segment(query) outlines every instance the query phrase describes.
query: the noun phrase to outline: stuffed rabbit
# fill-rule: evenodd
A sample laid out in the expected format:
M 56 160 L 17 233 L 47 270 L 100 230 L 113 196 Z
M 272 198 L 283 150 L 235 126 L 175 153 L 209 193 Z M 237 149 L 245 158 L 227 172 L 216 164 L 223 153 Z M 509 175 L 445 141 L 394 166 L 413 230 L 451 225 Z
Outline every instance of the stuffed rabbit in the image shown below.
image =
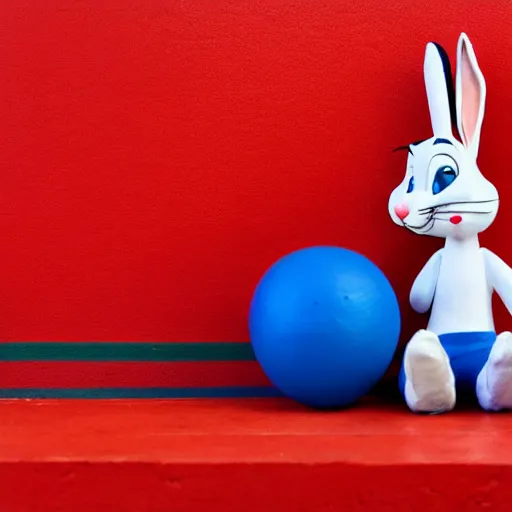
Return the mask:
M 424 73 L 433 137 L 404 147 L 408 154 L 405 178 L 390 196 L 388 209 L 393 221 L 415 233 L 445 238 L 445 245 L 429 259 L 415 280 L 410 293 L 410 305 L 419 313 L 431 312 L 427 328 L 416 333 L 406 347 L 399 382 L 407 404 L 412 411 L 432 413 L 448 411 L 454 408 L 457 394 L 470 393 L 486 411 L 512 409 L 512 333 L 504 332 L 496 336 L 491 305 L 491 296 L 495 290 L 511 312 L 512 308 L 512 269 L 497 256 L 479 245 L 478 234 L 488 228 L 496 217 L 499 201 L 497 190 L 481 173 L 476 163 L 486 96 L 486 85 L 468 37 L 461 33 L 457 47 L 456 90 L 454 96 L 449 61 L 445 52 L 438 44 L 430 43 L 426 47 Z M 460 142 L 453 135 L 452 124 L 457 125 Z

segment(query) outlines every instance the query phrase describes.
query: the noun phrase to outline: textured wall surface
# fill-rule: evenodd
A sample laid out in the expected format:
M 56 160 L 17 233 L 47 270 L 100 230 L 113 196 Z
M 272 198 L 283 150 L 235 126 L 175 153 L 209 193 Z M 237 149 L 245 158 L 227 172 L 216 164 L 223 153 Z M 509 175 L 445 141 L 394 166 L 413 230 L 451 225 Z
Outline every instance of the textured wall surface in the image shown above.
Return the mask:
M 512 5 L 504 0 L 483 2 L 430 0 L 401 2 L 328 0 L 106 1 L 20 0 L 0 4 L 0 339 L 7 342 L 247 342 L 247 312 L 253 288 L 266 268 L 284 253 L 313 244 L 341 245 L 365 253 L 387 273 L 400 298 L 404 316 L 404 340 L 425 321 L 411 312 L 406 300 L 413 278 L 440 241 L 413 236 L 393 225 L 387 214 L 387 197 L 402 175 L 406 155 L 390 153 L 396 146 L 431 135 L 422 72 L 424 45 L 433 38 L 445 46 L 453 58 L 458 34 L 464 29 L 472 40 L 488 85 L 487 115 L 483 131 L 480 162 L 483 173 L 497 185 L 503 199 L 498 219 L 481 240 L 512 264 L 509 230 L 512 219 L 512 186 L 508 157 L 512 130 L 507 113 L 512 106 Z M 496 313 L 501 329 L 511 325 L 501 304 Z M 20 366 L 17 371 L 21 377 L 30 371 Z

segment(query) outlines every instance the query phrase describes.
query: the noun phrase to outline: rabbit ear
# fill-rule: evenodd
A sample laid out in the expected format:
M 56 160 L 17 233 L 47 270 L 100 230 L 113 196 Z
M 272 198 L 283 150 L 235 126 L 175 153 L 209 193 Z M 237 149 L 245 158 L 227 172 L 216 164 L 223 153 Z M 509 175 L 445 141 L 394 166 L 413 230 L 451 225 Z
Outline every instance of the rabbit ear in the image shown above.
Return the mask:
M 464 145 L 477 158 L 480 135 L 484 115 L 486 92 L 486 86 L 484 78 L 479 66 L 471 43 L 466 35 L 462 33 L 458 41 L 457 56 L 456 89 L 456 97 L 458 128 L 459 134 Z
M 441 46 L 436 43 L 431 42 L 427 44 L 424 63 L 424 76 L 432 127 L 435 136 L 445 137 L 452 135 L 452 122 L 455 116 L 453 86 L 450 64 L 447 54 Z

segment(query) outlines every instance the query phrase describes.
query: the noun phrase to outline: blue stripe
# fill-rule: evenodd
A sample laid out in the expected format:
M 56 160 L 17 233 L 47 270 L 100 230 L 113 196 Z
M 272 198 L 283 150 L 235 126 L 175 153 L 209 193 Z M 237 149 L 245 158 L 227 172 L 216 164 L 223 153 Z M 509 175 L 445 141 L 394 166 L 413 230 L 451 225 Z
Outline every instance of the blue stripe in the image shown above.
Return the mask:
M 278 397 L 283 395 L 273 387 L 220 387 L 218 388 L 82 388 L 78 389 L 74 388 L 47 389 L 37 388 L 6 388 L 0 389 L 0 399 L 146 399 L 177 399 L 200 398 L 255 398 Z

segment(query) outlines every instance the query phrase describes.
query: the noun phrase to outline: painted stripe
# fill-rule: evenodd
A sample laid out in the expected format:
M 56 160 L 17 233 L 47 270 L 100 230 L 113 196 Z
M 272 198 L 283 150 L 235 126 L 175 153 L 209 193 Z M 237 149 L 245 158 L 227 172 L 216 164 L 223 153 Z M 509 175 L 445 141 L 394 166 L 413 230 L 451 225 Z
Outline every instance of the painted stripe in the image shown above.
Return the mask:
M 133 342 L 128 343 L 96 342 L 5 342 L 0 344 L 0 361 L 175 361 L 251 361 L 255 360 L 251 345 L 247 343 L 230 342 L 182 343 L 173 343 L 161 342 L 157 343 Z
M 89 389 L 85 388 L 77 389 L 0 389 L 0 399 L 127 399 L 189 399 L 212 398 L 254 398 L 281 397 L 281 393 L 272 387 L 224 387 L 220 388 L 111 388 Z
M 270 382 L 256 362 L 237 361 L 226 362 L 76 362 L 0 362 L 0 388 L 57 388 L 181 388 L 185 387 L 202 388 L 235 386 L 254 387 L 270 386 Z

